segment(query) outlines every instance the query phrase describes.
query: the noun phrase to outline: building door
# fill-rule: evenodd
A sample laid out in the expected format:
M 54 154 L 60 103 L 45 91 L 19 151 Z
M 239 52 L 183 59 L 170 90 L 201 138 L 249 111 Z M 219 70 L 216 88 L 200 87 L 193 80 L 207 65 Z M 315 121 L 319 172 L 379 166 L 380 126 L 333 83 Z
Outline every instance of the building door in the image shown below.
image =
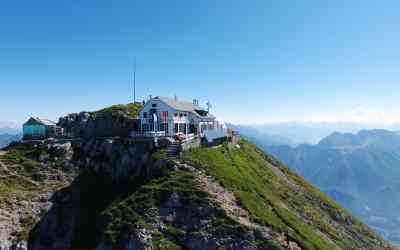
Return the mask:
M 175 134 L 179 133 L 179 124 L 178 123 L 174 123 L 174 132 Z
M 165 131 L 166 134 L 168 134 L 168 123 L 160 123 L 160 127 L 159 130 L 161 131 Z
M 197 129 L 195 125 L 194 124 L 190 124 L 189 129 L 189 133 L 194 134 L 198 133 L 197 132 Z

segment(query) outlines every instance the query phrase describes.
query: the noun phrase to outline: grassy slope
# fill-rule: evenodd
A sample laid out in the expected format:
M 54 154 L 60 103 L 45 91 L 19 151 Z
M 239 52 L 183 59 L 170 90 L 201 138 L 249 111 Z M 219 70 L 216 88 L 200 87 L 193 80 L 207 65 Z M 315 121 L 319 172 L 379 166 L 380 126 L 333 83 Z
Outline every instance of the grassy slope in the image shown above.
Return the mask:
M 38 191 L 45 189 L 51 190 L 58 187 L 60 183 L 58 182 L 48 182 L 45 184 L 42 180 L 43 177 L 41 171 L 39 163 L 32 159 L 37 157 L 41 152 L 37 149 L 27 146 L 19 146 L 14 148 L 13 148 L 5 154 L 0 157 L 0 161 L 8 167 L 8 171 L 0 172 L 2 179 L 0 183 L 0 204 L 7 202 L 7 198 L 14 196 L 18 199 L 23 199 L 30 198 L 36 195 Z
M 137 118 L 139 115 L 139 111 L 142 106 L 143 105 L 130 103 L 125 105 L 123 104 L 115 105 L 96 111 L 91 114 L 95 116 L 95 117 L 99 117 L 109 115 L 114 116 L 118 116 L 121 114 L 125 114 L 133 118 Z
M 267 225 L 278 231 L 287 233 L 289 237 L 306 249 L 333 249 L 337 248 L 350 249 L 366 248 L 375 249 L 377 237 L 367 228 L 319 191 L 273 158 L 266 155 L 253 145 L 245 141 L 241 141 L 241 149 L 228 149 L 226 146 L 214 149 L 200 149 L 187 152 L 183 157 L 186 162 L 205 169 L 209 175 L 215 176 L 225 187 L 234 192 L 251 215 L 254 221 Z M 284 174 L 284 178 L 276 175 L 273 170 L 273 166 L 277 166 Z M 333 220 L 338 225 L 332 224 Z

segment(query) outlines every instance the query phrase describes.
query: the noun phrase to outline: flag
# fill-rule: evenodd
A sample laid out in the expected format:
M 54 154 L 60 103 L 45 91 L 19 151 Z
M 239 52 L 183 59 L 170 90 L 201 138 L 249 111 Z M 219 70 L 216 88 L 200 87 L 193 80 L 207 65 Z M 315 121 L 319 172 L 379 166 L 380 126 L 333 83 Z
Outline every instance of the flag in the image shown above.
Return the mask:
M 166 122 L 167 124 L 168 118 L 168 111 L 163 111 L 162 114 L 162 118 L 165 124 Z

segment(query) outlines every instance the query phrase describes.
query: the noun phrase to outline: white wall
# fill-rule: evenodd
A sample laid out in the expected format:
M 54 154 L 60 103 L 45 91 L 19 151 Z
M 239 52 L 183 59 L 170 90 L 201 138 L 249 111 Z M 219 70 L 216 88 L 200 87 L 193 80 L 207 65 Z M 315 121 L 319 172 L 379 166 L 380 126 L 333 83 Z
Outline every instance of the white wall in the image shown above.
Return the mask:
M 145 105 L 140 112 L 140 116 L 142 123 L 143 124 L 144 124 L 148 123 L 148 119 L 151 118 L 150 115 L 150 110 L 152 109 L 156 109 L 159 120 L 159 123 L 163 122 L 163 118 L 161 112 L 168 112 L 168 116 L 167 120 L 168 124 L 168 129 L 170 134 L 173 134 L 174 130 L 174 123 L 189 123 L 189 114 L 188 112 L 184 112 L 178 111 L 165 104 L 163 101 L 157 99 L 153 99 L 149 101 L 148 101 Z M 147 115 L 147 119 L 145 119 L 143 115 L 146 111 Z M 158 105 L 156 107 L 152 107 L 153 103 L 154 104 Z M 175 114 L 179 114 L 176 117 Z M 182 116 L 179 115 L 182 114 Z

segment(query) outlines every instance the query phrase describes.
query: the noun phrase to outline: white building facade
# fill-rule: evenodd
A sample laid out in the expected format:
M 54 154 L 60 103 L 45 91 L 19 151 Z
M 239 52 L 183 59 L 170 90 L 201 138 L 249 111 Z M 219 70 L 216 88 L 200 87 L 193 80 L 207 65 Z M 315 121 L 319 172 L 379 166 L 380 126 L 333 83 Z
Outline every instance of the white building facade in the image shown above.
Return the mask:
M 214 130 L 217 125 L 216 118 L 209 113 L 209 111 L 199 106 L 198 101 L 194 100 L 193 102 L 181 101 L 164 97 L 155 97 L 149 99 L 144 105 L 140 111 L 141 127 L 141 132 L 145 134 L 165 136 L 186 135 L 203 136 L 206 131 Z

